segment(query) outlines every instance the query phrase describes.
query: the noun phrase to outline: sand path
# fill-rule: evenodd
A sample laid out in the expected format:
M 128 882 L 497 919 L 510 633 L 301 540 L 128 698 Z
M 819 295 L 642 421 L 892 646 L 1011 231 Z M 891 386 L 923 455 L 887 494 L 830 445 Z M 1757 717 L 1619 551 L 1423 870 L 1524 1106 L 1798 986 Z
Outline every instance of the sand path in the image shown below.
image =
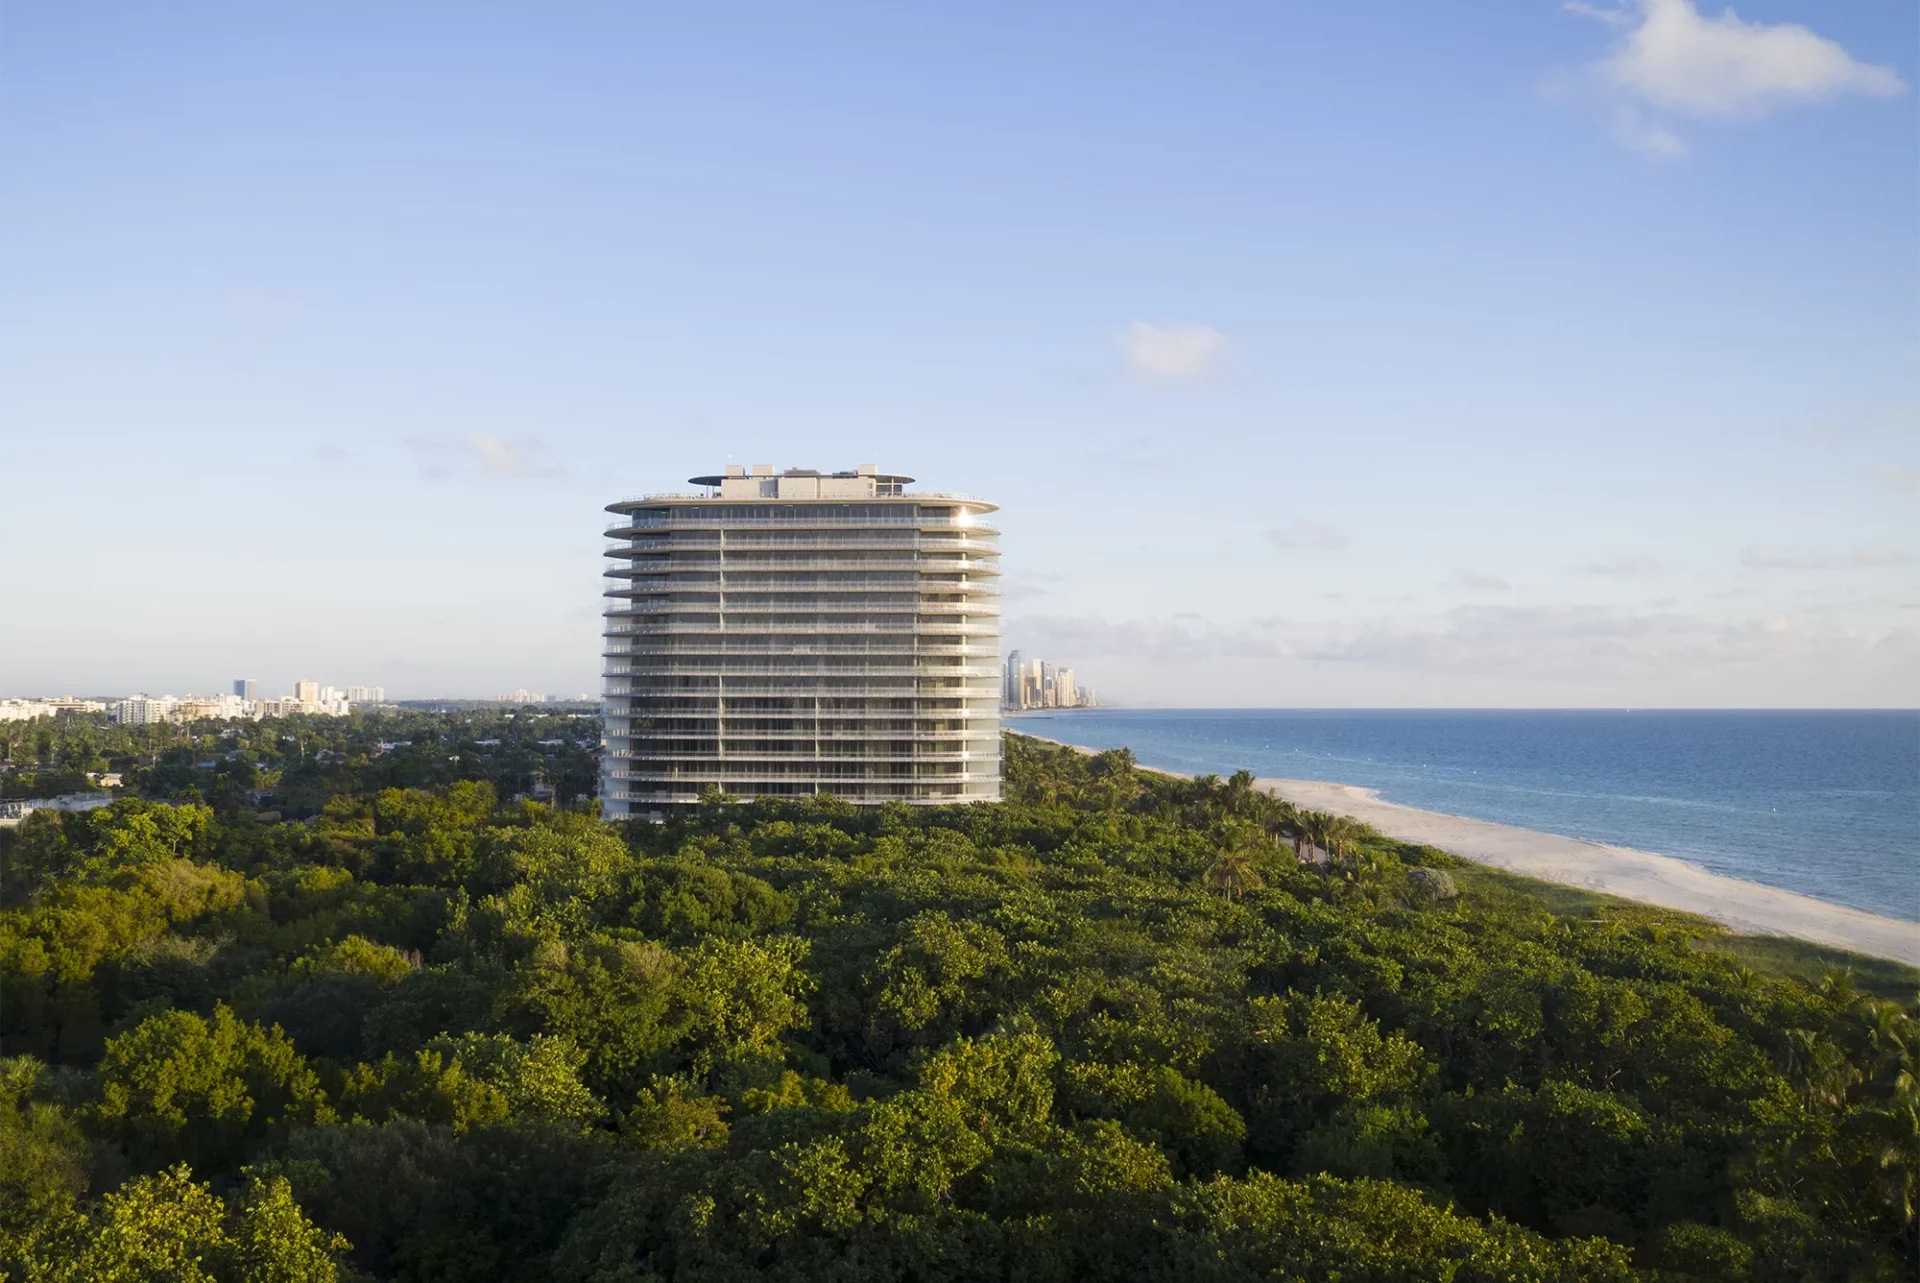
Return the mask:
M 1372 789 L 1319 781 L 1261 779 L 1257 785 L 1300 807 L 1354 818 L 1399 841 L 1424 844 L 1519 875 L 1591 890 L 1707 917 L 1739 933 L 1782 935 L 1920 966 L 1920 923 L 1880 916 L 1708 871 L 1683 860 L 1628 848 L 1604 845 L 1512 826 L 1412 808 L 1380 799 Z

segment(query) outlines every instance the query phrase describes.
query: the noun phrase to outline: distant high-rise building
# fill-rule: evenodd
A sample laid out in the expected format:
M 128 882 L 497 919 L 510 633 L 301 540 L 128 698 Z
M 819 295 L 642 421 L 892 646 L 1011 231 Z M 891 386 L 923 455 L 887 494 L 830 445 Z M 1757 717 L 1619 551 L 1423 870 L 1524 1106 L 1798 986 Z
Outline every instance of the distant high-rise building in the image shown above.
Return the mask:
M 997 531 L 986 523 L 996 505 L 956 495 L 906 493 L 911 480 L 866 466 L 836 473 L 754 466 L 691 479 L 708 492 L 615 502 L 606 611 L 604 814 L 616 819 L 695 802 L 709 785 L 747 797 L 833 794 L 859 804 L 989 801 L 1000 797 Z
M 166 722 L 173 720 L 175 708 L 179 701 L 171 697 L 155 697 L 142 695 L 131 698 L 120 700 L 109 709 L 110 720 L 121 725 L 142 725 Z
M 1021 652 L 1017 649 L 1010 652 L 1003 666 L 1002 683 L 1002 701 L 1005 706 L 1012 709 L 1021 708 L 1021 674 L 1022 657 Z
M 363 703 L 378 704 L 386 702 L 384 688 L 379 686 L 351 686 L 346 689 L 345 698 L 351 703 L 358 704 Z
M 233 683 L 232 694 L 246 700 L 253 700 L 258 698 L 258 680 L 249 678 L 247 679 L 236 679 Z
M 319 704 L 320 690 L 318 683 L 308 679 L 298 679 L 294 685 L 293 698 L 304 711 L 311 712 Z

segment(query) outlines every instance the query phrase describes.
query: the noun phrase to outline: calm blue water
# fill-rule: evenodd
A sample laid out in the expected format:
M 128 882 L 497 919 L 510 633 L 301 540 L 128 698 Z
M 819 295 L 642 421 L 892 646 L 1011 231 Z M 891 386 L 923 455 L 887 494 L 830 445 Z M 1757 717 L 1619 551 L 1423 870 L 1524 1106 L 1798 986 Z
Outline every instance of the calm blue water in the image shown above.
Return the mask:
M 1244 766 L 1259 776 L 1317 779 L 1374 788 L 1393 802 L 1680 857 L 1720 873 L 1883 914 L 1920 921 L 1920 712 L 1787 712 L 1094 710 L 1010 718 L 1008 728 L 1097 749 L 1129 746 L 1143 764 L 1184 772 L 1228 774 Z

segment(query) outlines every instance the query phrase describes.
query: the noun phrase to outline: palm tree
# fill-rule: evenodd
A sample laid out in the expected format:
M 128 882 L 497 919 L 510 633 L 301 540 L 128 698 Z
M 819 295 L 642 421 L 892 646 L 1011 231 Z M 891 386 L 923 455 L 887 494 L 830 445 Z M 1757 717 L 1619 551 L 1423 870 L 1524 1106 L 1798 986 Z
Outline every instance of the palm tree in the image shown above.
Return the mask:
M 1902 1042 L 1900 1048 L 1890 1106 L 1873 1112 L 1878 1125 L 1874 1148 L 1874 1163 L 1883 1183 L 1883 1190 L 1900 1224 L 1908 1276 L 1920 1279 L 1920 1070 L 1916 1066 L 1914 1048 Z
M 1332 816 L 1328 835 L 1330 854 L 1338 858 L 1349 858 L 1360 835 L 1360 826 L 1345 816 Z
M 1897 1074 L 1919 1042 L 1920 1028 L 1897 1003 L 1882 1001 L 1863 995 L 1856 1003 L 1851 1013 L 1857 1025 L 1857 1039 L 1869 1064 L 1869 1076 L 1877 1079 Z
M 1290 803 L 1271 794 L 1258 794 L 1260 821 L 1264 832 L 1269 839 L 1277 842 L 1283 834 L 1293 831 L 1297 827 L 1298 810 Z
M 1109 808 L 1117 809 L 1125 806 L 1138 792 L 1137 759 L 1130 749 L 1124 747 L 1096 754 L 1093 760 L 1093 773 L 1103 782 L 1104 801 Z
M 1262 886 L 1263 881 L 1250 856 L 1242 850 L 1226 849 L 1220 851 L 1204 876 L 1205 884 L 1211 889 L 1219 892 L 1228 903 L 1233 903 L 1237 895 Z
M 1219 892 L 1231 904 L 1238 895 L 1262 886 L 1264 882 L 1256 866 L 1252 846 L 1241 832 L 1230 830 L 1223 834 L 1216 857 L 1203 876 L 1204 885 Z
M 1795 1028 L 1787 1031 L 1790 1076 L 1800 1078 L 1803 1089 L 1805 1105 L 1809 1113 L 1840 1109 L 1845 1104 L 1848 1091 L 1860 1078 L 1859 1071 L 1848 1062 L 1843 1048 L 1814 1030 Z
M 1319 863 L 1314 857 L 1315 850 L 1328 850 L 1328 826 L 1333 817 L 1324 813 L 1313 811 L 1301 812 L 1297 819 L 1296 858 L 1301 857 L 1300 842 L 1304 840 L 1306 847 L 1304 863 Z

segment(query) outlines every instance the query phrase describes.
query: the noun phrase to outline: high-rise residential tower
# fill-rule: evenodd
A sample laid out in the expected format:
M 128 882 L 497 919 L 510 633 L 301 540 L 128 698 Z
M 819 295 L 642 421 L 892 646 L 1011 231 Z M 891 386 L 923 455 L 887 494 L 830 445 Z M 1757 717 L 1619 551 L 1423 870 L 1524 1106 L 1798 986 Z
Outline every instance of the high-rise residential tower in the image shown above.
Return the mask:
M 668 807 L 694 803 L 709 784 L 742 797 L 832 794 L 858 804 L 994 801 L 1000 797 L 998 531 L 987 522 L 996 505 L 965 496 L 907 491 L 913 479 L 865 467 L 834 473 L 757 466 L 689 480 L 703 492 L 652 496 L 615 503 L 606 594 L 603 807 L 608 818 L 658 816 Z

